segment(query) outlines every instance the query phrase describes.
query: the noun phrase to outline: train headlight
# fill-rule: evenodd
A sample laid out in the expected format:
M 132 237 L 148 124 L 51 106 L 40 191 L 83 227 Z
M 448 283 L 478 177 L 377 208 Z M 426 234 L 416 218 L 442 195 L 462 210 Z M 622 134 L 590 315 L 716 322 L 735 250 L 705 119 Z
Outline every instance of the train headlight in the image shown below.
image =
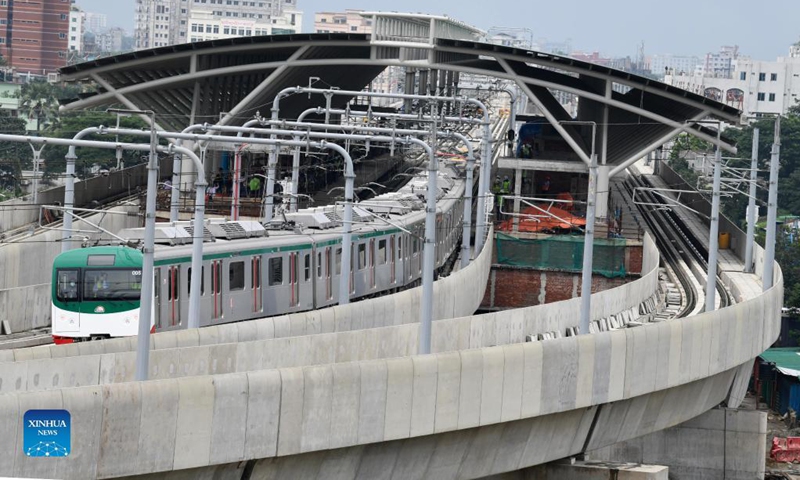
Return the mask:
M 94 309 L 94 313 L 105 313 L 105 310 L 103 306 L 98 306 Z

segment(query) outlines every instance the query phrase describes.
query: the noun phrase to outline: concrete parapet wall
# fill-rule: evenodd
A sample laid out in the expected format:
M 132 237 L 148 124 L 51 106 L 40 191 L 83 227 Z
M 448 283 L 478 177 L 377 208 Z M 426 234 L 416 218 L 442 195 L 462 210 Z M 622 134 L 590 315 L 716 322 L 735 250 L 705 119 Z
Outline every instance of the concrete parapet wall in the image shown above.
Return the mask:
M 95 466 L 98 478 L 202 467 L 270 457 L 282 457 L 381 442 L 429 437 L 430 433 L 478 430 L 464 448 L 497 450 L 499 442 L 512 442 L 520 457 L 504 454 L 503 465 L 483 463 L 480 451 L 463 458 L 469 471 L 488 475 L 546 462 L 582 451 L 587 444 L 589 451 L 674 426 L 724 401 L 739 369 L 775 341 L 779 328 L 783 286 L 780 280 L 775 287 L 755 298 L 727 308 L 678 321 L 651 324 L 643 327 L 540 342 L 506 345 L 420 356 L 199 376 L 139 383 L 133 382 L 57 390 L 0 394 L 0 414 L 5 430 L 16 434 L 0 437 L 0 448 L 9 453 L 0 459 L 0 475 L 28 475 L 82 478 L 78 473 Z M 74 457 L 46 463 L 29 459 L 22 453 L 22 417 L 29 408 L 65 408 L 69 408 L 74 423 L 83 429 L 77 438 L 98 440 L 75 443 Z M 520 425 L 547 425 L 548 432 L 516 436 L 510 426 L 521 421 Z M 91 363 L 84 369 L 107 373 L 102 356 L 79 359 Z M 557 424 L 547 424 L 552 415 L 563 419 Z M 33 368 L 35 361 L 17 365 Z M 572 412 L 574 422 L 562 421 Z M 569 436 L 555 435 L 570 430 Z
M 160 379 L 347 362 L 414 355 L 417 351 L 419 327 L 417 323 L 326 333 L 316 333 L 307 329 L 297 336 L 277 336 L 275 328 L 261 329 L 251 321 L 233 325 L 249 330 L 231 330 L 228 325 L 181 332 L 182 336 L 155 334 L 150 360 L 150 379 Z M 135 369 L 135 339 L 124 339 L 128 348 L 118 351 L 108 350 L 108 341 L 15 350 L 7 353 L 0 352 L 0 358 L 16 356 L 17 362 L 0 362 L 0 393 L 43 390 L 83 385 L 115 383 L 133 381 Z M 432 351 L 436 353 L 525 342 L 526 335 L 546 331 L 558 322 L 578 321 L 580 302 L 566 301 L 507 312 L 440 320 L 434 323 L 432 331 Z M 618 311 L 606 307 L 607 298 L 614 298 L 614 290 L 592 295 L 598 318 L 635 307 L 656 290 L 652 280 L 658 273 L 654 270 L 645 277 L 615 290 L 624 303 L 614 302 Z M 279 330 L 290 335 L 293 327 L 280 320 Z M 390 315 L 380 303 L 376 308 L 378 319 Z M 387 302 L 392 297 L 382 297 L 368 302 Z M 87 362 L 92 362 L 88 370 L 91 376 L 86 378 Z M 235 332 L 237 336 L 228 336 L 223 332 Z M 472 268 L 480 269 L 481 265 L 476 263 Z

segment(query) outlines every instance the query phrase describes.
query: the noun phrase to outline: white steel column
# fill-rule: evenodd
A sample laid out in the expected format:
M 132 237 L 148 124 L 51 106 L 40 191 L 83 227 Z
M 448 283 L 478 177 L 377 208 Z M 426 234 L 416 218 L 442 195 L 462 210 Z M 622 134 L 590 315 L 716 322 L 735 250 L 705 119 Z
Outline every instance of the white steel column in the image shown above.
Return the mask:
M 599 218 L 608 218 L 608 201 L 610 192 L 609 189 L 610 182 L 609 181 L 610 166 L 606 165 L 599 165 L 597 168 L 598 172 L 597 185 L 597 195 L 596 216 Z
M 763 291 L 767 290 L 773 286 L 773 276 L 775 252 L 776 233 L 778 182 L 780 163 L 780 116 L 776 116 L 774 142 L 772 148 L 770 164 L 769 194 L 768 199 L 768 215 L 765 246 L 764 268 L 763 270 L 762 285 Z
M 515 183 L 514 192 L 515 196 L 513 206 L 514 215 L 513 220 L 513 233 L 518 233 L 519 229 L 520 214 L 520 200 L 522 184 L 522 179 L 523 171 L 521 168 L 517 168 L 515 172 Z
M 596 154 L 592 153 L 591 160 L 589 167 L 589 188 L 587 202 L 586 221 L 582 273 L 581 298 L 580 331 L 580 335 L 589 334 L 589 326 L 591 314 L 591 291 L 592 281 L 593 251 L 595 219 L 595 208 L 597 193 L 597 179 L 598 177 L 597 158 Z
M 756 202 L 757 188 L 759 136 L 760 132 L 758 128 L 754 128 L 753 132 L 752 147 L 751 166 L 749 192 L 749 200 L 747 212 L 747 231 L 744 270 L 745 273 L 754 273 L 753 255 L 755 236 L 755 230 L 757 219 L 757 207 Z
M 705 311 L 708 312 L 715 310 L 715 300 L 717 268 L 720 206 L 721 169 L 722 167 L 721 149 L 717 147 L 715 157 L 714 173 L 712 197 L 712 206 L 710 232 L 709 236 L 708 257 L 706 289 Z

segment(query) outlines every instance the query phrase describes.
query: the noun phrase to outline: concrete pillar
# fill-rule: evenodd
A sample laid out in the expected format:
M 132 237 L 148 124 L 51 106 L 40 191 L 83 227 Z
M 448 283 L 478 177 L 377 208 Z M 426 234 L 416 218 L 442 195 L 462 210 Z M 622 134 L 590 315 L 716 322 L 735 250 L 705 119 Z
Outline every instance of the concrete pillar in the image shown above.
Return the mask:
M 596 215 L 597 219 L 604 219 L 608 217 L 609 184 L 609 177 L 610 167 L 607 165 L 598 165 L 598 172 L 597 196 Z
M 415 70 L 411 68 L 407 68 L 405 74 L 405 81 L 404 94 L 413 94 L 415 90 L 416 74 Z M 404 113 L 411 113 L 412 105 L 412 99 L 404 99 Z
M 521 202 L 519 197 L 521 196 L 522 186 L 522 177 L 523 173 L 522 169 L 518 168 L 515 172 L 515 184 L 514 188 L 515 196 L 513 209 L 514 213 L 513 224 L 513 232 L 518 234 L 519 228 L 519 223 L 520 219 L 519 215 L 520 211 L 520 206 Z
M 681 479 L 764 478 L 765 470 L 767 424 L 767 413 L 762 411 L 715 408 L 680 425 L 587 453 L 586 460 L 599 461 L 630 462 L 667 465 L 673 478 Z
M 429 74 L 431 70 L 420 70 L 418 77 L 417 90 L 416 94 L 421 95 L 426 95 L 428 90 Z

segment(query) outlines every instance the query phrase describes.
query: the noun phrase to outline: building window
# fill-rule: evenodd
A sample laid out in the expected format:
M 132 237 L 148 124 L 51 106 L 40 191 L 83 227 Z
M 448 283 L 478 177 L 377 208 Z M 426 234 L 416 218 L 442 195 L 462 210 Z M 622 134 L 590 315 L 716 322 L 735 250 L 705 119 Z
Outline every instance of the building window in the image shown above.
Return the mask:
M 59 38 L 61 39 L 65 39 L 66 37 L 66 33 L 60 32 L 59 34 Z
M 757 94 L 757 100 L 760 101 L 764 101 L 765 99 L 765 93 L 761 92 Z
M 766 73 L 759 73 L 759 81 L 765 81 L 766 79 Z
M 770 81 L 777 81 L 778 77 L 778 74 L 776 73 L 771 73 L 770 76 Z
M 769 100 L 770 102 L 774 102 L 776 98 L 776 94 L 774 93 L 770 93 L 769 96 Z
M 283 276 L 282 275 L 283 261 L 283 257 L 274 257 L 269 260 L 269 286 L 281 285 Z
M 747 76 L 746 72 L 740 72 L 740 80 L 744 81 L 745 79 L 746 81 L 746 74 Z
M 68 15 L 66 14 L 61 14 L 60 17 L 61 20 L 66 20 L 68 19 Z
M 357 26 L 351 26 L 350 29 L 352 32 L 356 32 L 358 28 Z

